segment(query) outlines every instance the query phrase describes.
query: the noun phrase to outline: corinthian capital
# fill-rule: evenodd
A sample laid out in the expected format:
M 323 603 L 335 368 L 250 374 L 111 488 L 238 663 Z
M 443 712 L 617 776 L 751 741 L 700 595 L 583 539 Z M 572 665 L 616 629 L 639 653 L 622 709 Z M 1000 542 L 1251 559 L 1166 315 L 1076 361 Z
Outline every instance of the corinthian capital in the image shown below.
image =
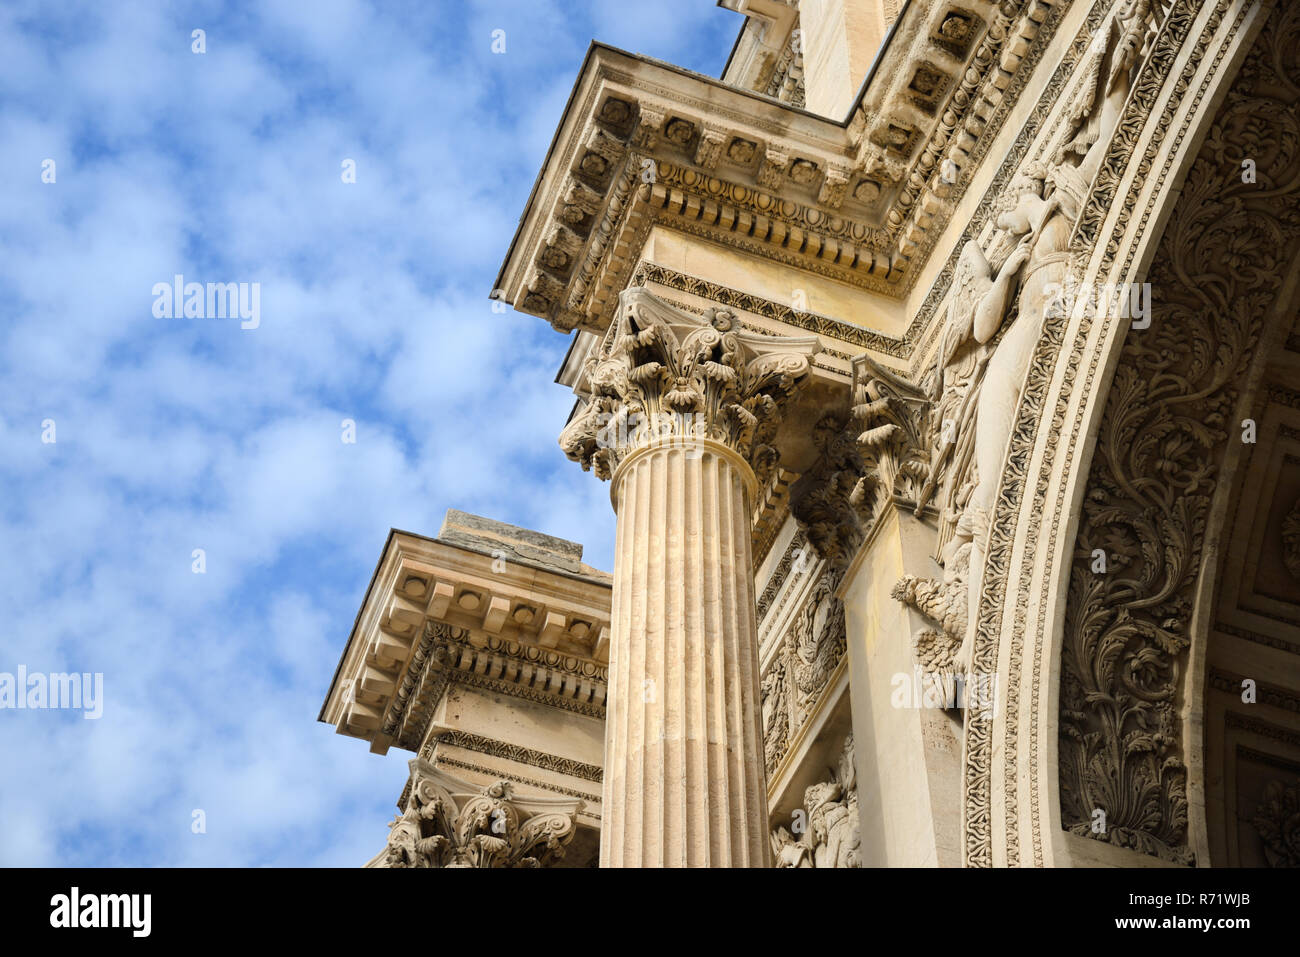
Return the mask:
M 888 504 L 913 506 L 919 514 L 925 507 L 922 492 L 926 477 L 926 451 L 929 441 L 929 402 L 917 386 L 862 354 L 854 360 L 853 399 L 847 416 L 833 412 L 821 417 L 811 436 L 819 454 L 815 464 L 802 475 L 791 491 L 791 511 L 820 557 L 840 568 L 850 561 L 866 535 Z
M 619 314 L 598 355 L 588 360 L 586 375 L 591 400 L 560 434 L 560 443 L 567 456 L 604 479 L 609 479 L 621 458 L 637 447 L 671 439 L 710 439 L 727 445 L 747 461 L 761 481 L 779 459 L 771 444 L 783 407 L 810 372 L 810 358 L 821 349 L 816 336 L 790 338 L 741 332 L 738 319 L 728 309 L 710 309 L 703 318 L 668 303 L 637 286 L 620 294 Z
M 930 404 L 922 389 L 863 355 L 854 359 L 853 407 L 850 414 L 860 432 L 855 441 L 863 463 L 863 472 L 851 496 L 852 502 L 869 526 L 886 502 L 907 503 L 920 512 L 926 504 L 924 495 L 928 461 Z
M 380 868 L 428 867 L 437 868 L 527 868 L 548 866 L 564 856 L 564 847 L 574 838 L 574 817 L 584 802 L 565 798 L 525 798 L 514 795 L 511 783 L 500 781 L 481 787 L 465 782 L 417 758 L 410 762 L 411 771 L 402 814 L 392 822 L 386 848 L 365 866 Z

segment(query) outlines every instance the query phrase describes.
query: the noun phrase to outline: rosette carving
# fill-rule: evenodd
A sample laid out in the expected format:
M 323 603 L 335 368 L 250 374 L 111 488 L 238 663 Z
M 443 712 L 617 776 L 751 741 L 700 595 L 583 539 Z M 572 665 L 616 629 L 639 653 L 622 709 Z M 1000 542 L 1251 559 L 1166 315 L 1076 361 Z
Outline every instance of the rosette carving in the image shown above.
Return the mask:
M 1265 857 L 1271 867 L 1300 868 L 1300 786 L 1293 783 L 1289 786 L 1281 780 L 1275 780 L 1266 785 L 1260 802 L 1251 820 L 1263 843 Z

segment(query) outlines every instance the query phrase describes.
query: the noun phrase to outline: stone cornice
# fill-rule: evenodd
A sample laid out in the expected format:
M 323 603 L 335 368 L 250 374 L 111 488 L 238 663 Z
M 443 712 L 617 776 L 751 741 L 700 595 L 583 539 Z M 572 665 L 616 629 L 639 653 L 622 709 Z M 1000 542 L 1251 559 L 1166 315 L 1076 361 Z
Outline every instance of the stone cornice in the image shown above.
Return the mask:
M 383 754 L 393 743 L 414 750 L 421 743 L 432 709 L 450 681 L 465 683 L 597 717 L 603 716 L 608 660 L 610 584 L 604 573 L 574 574 L 523 563 L 506 543 L 490 551 L 394 531 L 390 535 L 319 718 L 336 726 L 339 732 L 369 740 L 373 751 Z
M 970 1 L 961 5 L 908 6 L 857 107 L 838 122 L 715 80 L 596 44 L 590 50 L 493 294 L 566 330 L 579 326 L 605 328 L 652 224 L 659 222 L 747 252 L 896 298 L 906 293 L 966 184 L 972 164 L 1005 118 L 1004 104 L 1024 82 L 1029 69 L 1020 69 L 1066 0 Z
M 788 101 L 788 97 L 780 95 L 783 80 L 789 81 L 791 62 L 802 61 L 790 37 L 799 22 L 798 0 L 719 0 L 719 6 L 745 15 L 746 19 L 723 71 L 723 80 L 729 84 L 769 95 Z

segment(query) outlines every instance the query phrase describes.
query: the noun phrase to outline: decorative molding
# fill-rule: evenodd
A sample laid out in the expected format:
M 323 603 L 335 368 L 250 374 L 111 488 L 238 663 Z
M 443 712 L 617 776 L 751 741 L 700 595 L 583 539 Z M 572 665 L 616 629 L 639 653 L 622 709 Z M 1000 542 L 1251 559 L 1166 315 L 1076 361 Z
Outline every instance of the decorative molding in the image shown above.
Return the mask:
M 1238 729 L 1287 744 L 1296 747 L 1300 747 L 1300 732 L 1254 717 L 1241 714 L 1235 711 L 1227 711 L 1224 716 L 1225 727 Z
M 801 36 L 798 31 L 800 20 L 796 15 L 790 33 L 768 76 L 763 92 L 767 95 L 796 107 L 804 107 L 805 101 L 804 65 Z
M 478 637 L 466 630 L 431 622 L 402 683 L 418 690 L 406 698 L 415 705 L 391 709 L 384 733 L 393 737 L 400 746 L 416 752 L 426 736 L 435 706 L 451 683 L 467 685 L 593 717 L 604 719 L 608 677 L 607 669 L 591 661 L 496 636 Z
M 1300 714 L 1300 693 L 1293 689 L 1262 682 L 1257 679 L 1248 679 L 1254 681 L 1257 703 Z M 1209 670 L 1208 684 L 1210 688 L 1238 697 L 1242 694 L 1244 683 L 1248 680 L 1245 676 L 1211 666 Z
M 486 769 L 476 765 L 440 755 L 436 755 L 432 760 L 436 765 L 456 768 L 462 770 L 475 772 L 549 791 L 564 794 L 590 802 L 597 807 L 601 799 L 600 795 L 581 791 L 548 782 L 544 782 L 522 776 L 504 772 Z M 592 814 L 585 805 L 581 812 L 584 817 L 592 817 L 599 820 L 599 815 Z
M 801 600 L 776 653 L 770 658 L 761 678 L 761 708 L 766 772 L 771 777 L 788 752 L 790 745 L 810 716 L 814 714 L 847 650 L 847 638 L 843 605 L 835 595 L 842 571 L 825 568 Z
M 1220 621 L 1215 623 L 1213 627 L 1215 631 L 1234 637 L 1239 638 L 1292 654 L 1300 654 L 1300 644 L 1287 641 L 1279 637 L 1260 633 Z
M 692 276 L 643 259 L 638 264 L 629 281 L 633 287 L 651 283 L 710 300 L 719 304 L 783 323 L 855 347 L 901 358 L 909 354 L 908 342 L 874 330 L 822 315 L 795 309 L 782 303 Z
M 454 730 L 436 733 L 420 750 L 420 757 L 431 759 L 438 745 L 444 744 L 546 770 L 599 783 L 603 777 L 603 771 L 601 767 L 469 733 Z
M 756 603 L 757 617 L 761 627 L 766 619 L 767 613 L 777 593 L 786 582 L 793 567 L 800 562 L 800 555 L 806 555 L 809 544 L 802 530 L 798 530 L 791 539 L 777 566 L 773 571 Z
M 625 250 L 636 250 L 653 220 L 666 217 L 678 228 L 772 259 L 894 297 L 906 296 L 987 149 L 1031 76 L 1069 4 L 1063 0 L 1007 0 L 972 11 L 941 5 L 911 8 L 905 40 L 893 42 L 882 52 L 887 62 L 846 126 L 804 114 L 745 104 L 702 78 L 685 78 L 648 61 L 598 47 L 582 77 L 542 181 L 535 208 L 530 206 L 503 273 L 510 302 L 567 330 L 578 324 L 603 329 L 613 293 L 629 284 Z M 549 255 L 557 223 L 587 246 L 575 271 L 572 256 Z M 645 159 L 656 169 L 652 181 L 637 185 Z M 587 198 L 585 203 L 572 201 L 575 189 Z
M 754 568 L 762 566 L 788 514 L 788 504 L 791 487 L 798 477 L 797 473 L 778 467 L 773 470 L 757 496 L 752 524 L 752 551 Z M 761 613 L 758 619 L 761 625 Z
M 1280 530 L 1284 564 L 1291 576 L 1300 582 L 1300 499 L 1298 499 L 1282 522 Z

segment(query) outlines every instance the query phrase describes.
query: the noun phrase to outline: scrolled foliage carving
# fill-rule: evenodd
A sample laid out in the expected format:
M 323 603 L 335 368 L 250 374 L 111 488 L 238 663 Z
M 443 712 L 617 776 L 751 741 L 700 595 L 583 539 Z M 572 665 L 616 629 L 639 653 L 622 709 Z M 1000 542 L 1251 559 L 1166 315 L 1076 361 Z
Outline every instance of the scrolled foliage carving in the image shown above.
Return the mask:
M 1148 274 L 1155 314 L 1150 328 L 1128 331 L 1103 415 L 1086 491 L 1069 590 L 1064 639 L 1061 708 L 1061 801 L 1063 826 L 1074 833 L 1180 863 L 1194 862 L 1187 835 L 1188 801 L 1180 708 L 1195 584 L 1201 570 L 1210 507 L 1220 482 L 1225 451 L 1236 432 L 1240 387 L 1260 339 L 1261 328 L 1285 278 L 1285 253 L 1300 241 L 1300 129 L 1295 108 L 1300 92 L 1295 68 L 1300 10 L 1279 8 L 1237 77 L 1194 163 Z M 1252 158 L 1258 169 L 1257 183 L 1242 182 L 1242 158 Z M 1098 552 L 1107 556 L 1107 573 L 1093 571 Z M 1093 827 L 1098 808 L 1105 813 L 1105 828 Z

